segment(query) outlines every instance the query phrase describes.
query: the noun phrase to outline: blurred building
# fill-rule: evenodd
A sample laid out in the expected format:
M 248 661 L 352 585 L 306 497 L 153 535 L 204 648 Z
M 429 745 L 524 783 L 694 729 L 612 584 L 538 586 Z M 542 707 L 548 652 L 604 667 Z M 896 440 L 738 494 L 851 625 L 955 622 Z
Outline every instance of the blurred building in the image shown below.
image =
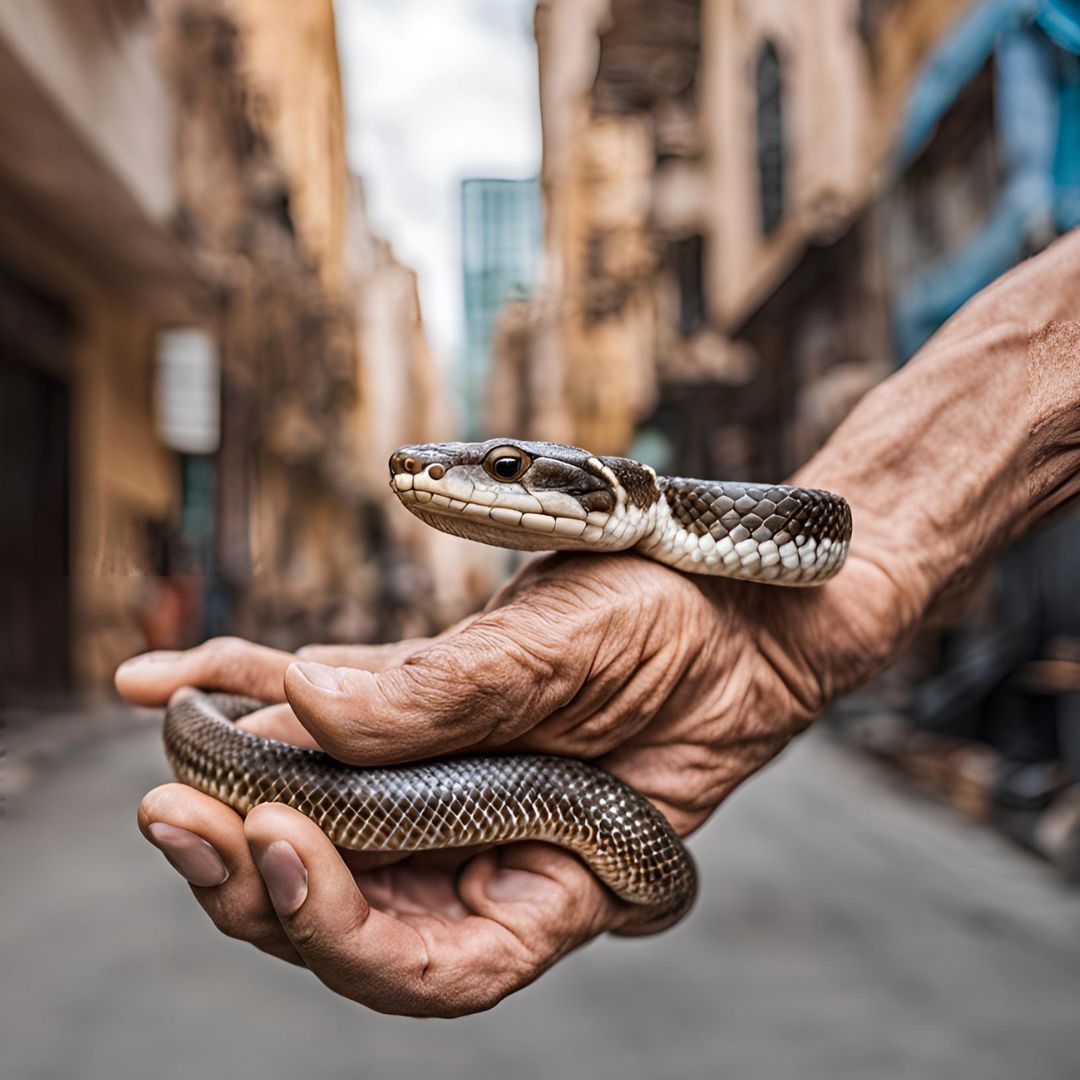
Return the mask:
M 1068 0 L 831 0 L 814 4 L 737 0 L 541 0 L 536 15 L 544 141 L 545 291 L 535 304 L 505 311 L 495 379 L 524 388 L 501 396 L 515 403 L 518 429 L 612 453 L 630 449 L 660 466 L 695 474 L 780 478 L 813 452 L 864 391 L 905 358 L 973 293 L 1077 220 L 1080 161 L 1080 95 Z
M 1073 0 L 698 0 L 540 0 L 536 16 L 543 128 L 544 282 L 534 301 L 504 307 L 495 335 L 491 428 L 574 442 L 601 453 L 628 453 L 679 474 L 780 480 L 813 454 L 866 390 L 907 359 L 971 296 L 1080 220 L 1080 3 Z M 970 812 L 1009 814 L 1009 831 L 1066 866 L 1080 865 L 1080 803 L 1075 742 L 1077 626 L 1071 579 L 1077 524 L 1065 519 L 1032 561 L 1033 542 L 1003 559 L 997 578 L 1003 596 L 1020 595 L 1033 610 L 1055 612 L 1051 630 L 1018 603 L 993 602 L 989 580 L 983 583 L 981 606 L 948 632 L 925 634 L 920 647 L 848 709 L 871 743 Z M 1037 674 L 1045 669 L 1073 671 L 1057 682 Z
M 461 184 L 462 257 L 465 316 L 465 338 L 462 370 L 465 437 L 475 437 L 482 431 L 485 408 L 491 396 L 489 385 L 489 358 L 496 321 L 502 306 L 510 301 L 522 301 L 531 295 L 538 273 L 541 244 L 541 218 L 538 179 L 471 178 Z
M 544 330 L 557 344 L 541 343 L 537 352 L 550 363 L 563 353 L 575 438 L 602 451 L 624 450 L 643 433 L 643 448 L 691 472 L 778 476 L 800 457 L 797 399 L 830 368 L 844 396 L 880 376 L 889 361 L 888 334 L 880 297 L 866 296 L 881 279 L 853 221 L 878 182 L 902 101 L 921 59 L 964 7 L 963 3 L 860 4 L 850 0 L 808 5 L 686 0 L 659 6 L 618 0 L 593 3 L 591 23 L 577 16 L 579 6 L 554 0 L 539 7 L 537 22 L 545 138 L 544 177 L 552 298 Z
M 358 185 L 347 174 L 331 0 L 297 4 L 282 0 L 43 0 L 0 7 L 0 435 L 5 511 L 0 517 L 4 686 L 51 687 L 103 685 L 117 662 L 143 647 L 180 645 L 209 632 L 237 631 L 290 646 L 310 637 L 357 639 L 426 628 L 449 584 L 418 598 L 431 543 L 399 513 L 386 518 L 385 458 L 397 443 L 439 435 L 438 397 L 420 320 L 415 277 L 368 228 Z M 394 570 L 405 559 L 422 568 L 408 576 Z

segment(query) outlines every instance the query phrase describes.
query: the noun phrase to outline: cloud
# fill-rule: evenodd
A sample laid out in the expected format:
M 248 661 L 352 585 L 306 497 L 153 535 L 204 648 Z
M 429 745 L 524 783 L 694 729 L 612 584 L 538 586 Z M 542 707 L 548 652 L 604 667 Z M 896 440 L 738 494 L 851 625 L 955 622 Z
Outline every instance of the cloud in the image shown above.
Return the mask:
M 459 183 L 468 176 L 530 176 L 539 172 L 540 130 L 535 49 L 531 34 L 532 0 L 337 0 L 335 5 L 347 114 L 347 141 L 351 168 L 364 177 L 370 212 L 376 229 L 391 240 L 400 258 L 419 272 L 425 318 L 436 354 L 444 365 L 454 360 L 462 339 Z

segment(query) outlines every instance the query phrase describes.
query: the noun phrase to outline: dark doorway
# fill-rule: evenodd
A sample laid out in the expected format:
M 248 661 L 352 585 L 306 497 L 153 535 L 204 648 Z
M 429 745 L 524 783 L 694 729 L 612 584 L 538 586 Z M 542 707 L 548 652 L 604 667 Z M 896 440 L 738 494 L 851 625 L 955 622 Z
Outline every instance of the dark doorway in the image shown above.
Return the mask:
M 64 374 L 68 361 L 70 320 L 65 309 L 0 270 L 0 546 L 0 688 L 9 693 L 24 690 L 65 690 L 71 683 L 71 615 L 69 515 L 70 495 L 69 457 L 70 391 Z

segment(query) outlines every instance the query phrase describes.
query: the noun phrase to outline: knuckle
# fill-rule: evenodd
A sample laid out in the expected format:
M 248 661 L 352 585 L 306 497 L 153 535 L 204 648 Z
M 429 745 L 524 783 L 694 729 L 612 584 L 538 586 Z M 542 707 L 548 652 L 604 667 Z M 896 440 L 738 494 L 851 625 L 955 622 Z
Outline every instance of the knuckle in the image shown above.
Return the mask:
M 317 926 L 313 923 L 305 921 L 305 922 L 287 924 L 287 931 L 289 938 L 300 952 L 305 953 L 317 948 L 320 940 L 320 934 Z
M 229 933 L 228 936 L 245 941 L 261 951 L 275 955 L 280 955 L 288 952 L 286 936 L 282 934 L 279 924 L 271 924 L 268 920 L 250 928 L 246 929 L 242 932 Z
M 320 748 L 330 756 L 347 764 L 362 763 L 365 749 L 371 749 L 356 733 L 350 729 L 347 721 L 343 722 L 332 716 L 322 715 L 319 719 L 317 730 L 313 733 Z
M 240 651 L 246 644 L 241 638 L 230 635 L 223 635 L 208 639 L 198 648 L 202 651 L 211 652 Z
M 213 677 L 232 669 L 244 660 L 250 649 L 250 645 L 242 639 L 231 636 L 222 636 L 208 639 L 196 650 L 213 670 Z
M 249 943 L 263 951 L 270 951 L 281 946 L 283 936 L 280 925 L 276 920 L 255 909 L 251 903 L 220 899 L 206 905 L 208 913 L 218 930 L 227 937 Z

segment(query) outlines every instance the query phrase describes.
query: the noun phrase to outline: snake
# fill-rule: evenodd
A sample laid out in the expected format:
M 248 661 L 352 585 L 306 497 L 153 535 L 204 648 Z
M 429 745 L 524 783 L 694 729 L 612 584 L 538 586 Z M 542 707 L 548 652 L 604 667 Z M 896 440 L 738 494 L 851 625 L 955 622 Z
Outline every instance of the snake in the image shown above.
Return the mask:
M 549 755 L 481 753 L 382 767 L 347 766 L 321 751 L 298 747 L 243 730 L 234 722 L 264 704 L 251 699 L 191 689 L 176 695 L 165 713 L 165 752 L 178 779 L 226 803 L 242 815 L 263 802 L 285 803 L 313 820 L 337 847 L 350 850 L 406 853 L 540 840 L 559 845 L 580 857 L 602 884 L 627 905 L 626 933 L 650 933 L 674 924 L 691 908 L 698 887 L 694 860 L 666 818 L 645 796 L 591 762 Z M 850 507 L 841 496 L 814 488 L 668 477 L 639 462 L 554 443 L 500 438 L 483 442 L 434 443 L 401 447 L 390 458 L 390 487 L 403 506 L 428 525 L 452 535 L 499 547 L 527 551 L 636 552 L 682 572 L 794 587 L 821 585 L 842 569 L 853 531 Z

